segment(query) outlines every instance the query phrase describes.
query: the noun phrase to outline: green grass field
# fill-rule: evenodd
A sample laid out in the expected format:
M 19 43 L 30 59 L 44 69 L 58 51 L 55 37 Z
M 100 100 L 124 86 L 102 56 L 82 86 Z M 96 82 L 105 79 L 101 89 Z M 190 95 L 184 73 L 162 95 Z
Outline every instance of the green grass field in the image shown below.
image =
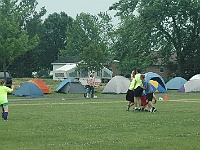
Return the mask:
M 168 95 L 169 99 L 168 101 L 158 101 L 156 105 L 155 105 L 158 111 L 155 113 L 141 112 L 126 111 L 126 107 L 127 103 L 123 94 L 117 95 L 101 94 L 101 87 L 95 90 L 98 97 L 97 99 L 84 99 L 82 94 L 62 94 L 54 93 L 47 95 L 43 98 L 36 99 L 15 97 L 9 94 L 9 120 L 7 121 L 0 120 L 1 132 L 1 149 L 8 150 L 65 150 L 128 150 L 132 149 L 139 150 L 198 150 L 200 146 L 200 116 L 200 93 L 179 93 L 175 91 L 169 91 Z M 163 97 L 163 94 L 156 93 L 157 97 Z

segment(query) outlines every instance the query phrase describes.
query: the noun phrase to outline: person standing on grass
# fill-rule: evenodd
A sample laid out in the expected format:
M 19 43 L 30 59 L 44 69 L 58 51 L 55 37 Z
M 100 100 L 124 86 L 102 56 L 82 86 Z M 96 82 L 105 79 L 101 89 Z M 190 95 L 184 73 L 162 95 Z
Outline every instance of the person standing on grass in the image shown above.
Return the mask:
M 133 89 L 134 85 L 134 75 L 135 77 L 134 71 L 132 71 L 131 76 L 131 80 L 132 80 L 130 84 L 129 88 L 126 95 L 126 99 L 128 102 L 127 106 L 127 110 L 128 112 L 130 108 L 133 104 L 134 106 L 134 87 Z
M 90 92 L 93 92 L 91 94 L 91 98 L 94 98 L 94 84 L 95 86 L 94 78 L 92 74 L 89 75 L 91 76 L 87 79 L 88 87 L 86 98 L 90 98 L 89 97 Z
M 148 107 L 150 110 L 148 111 L 152 112 L 155 112 L 156 110 L 156 109 L 153 105 L 152 100 L 154 97 L 154 92 L 150 84 L 151 83 L 146 82 L 145 80 L 145 76 L 143 73 L 140 78 L 141 78 L 143 84 L 144 85 L 140 87 L 145 90 L 147 102 L 148 103 Z
M 2 109 L 2 118 L 5 120 L 7 120 L 8 116 L 8 102 L 7 93 L 11 93 L 13 91 L 14 87 L 12 84 L 12 88 L 11 88 L 5 86 L 5 82 L 4 80 L 0 80 L 0 102 Z
M 143 89 L 141 88 L 142 84 L 142 82 L 140 78 L 141 72 L 139 68 L 136 70 L 135 80 L 134 78 L 135 82 L 134 80 L 134 100 L 135 106 L 134 111 L 140 110 L 139 111 L 141 110 L 141 101 L 140 97 L 142 96 Z
M 155 93 L 153 93 L 154 104 L 156 104 L 157 100 Z

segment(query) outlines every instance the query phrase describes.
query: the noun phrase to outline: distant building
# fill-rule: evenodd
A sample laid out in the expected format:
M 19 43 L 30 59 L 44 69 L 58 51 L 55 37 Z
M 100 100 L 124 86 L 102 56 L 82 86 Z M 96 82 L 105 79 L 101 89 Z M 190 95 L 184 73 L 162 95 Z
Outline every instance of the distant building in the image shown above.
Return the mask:
M 78 71 L 77 68 L 77 64 L 81 61 L 75 57 L 71 56 L 73 57 L 67 57 L 59 59 L 51 64 L 53 65 L 53 80 L 63 80 L 66 78 L 71 77 L 79 79 L 83 85 L 87 84 L 86 79 L 87 81 L 87 79 L 91 73 L 91 71 L 90 70 L 86 71 Z M 106 80 L 110 80 L 112 78 L 113 72 L 105 67 L 104 67 L 100 70 L 95 70 L 95 84 L 100 84 Z

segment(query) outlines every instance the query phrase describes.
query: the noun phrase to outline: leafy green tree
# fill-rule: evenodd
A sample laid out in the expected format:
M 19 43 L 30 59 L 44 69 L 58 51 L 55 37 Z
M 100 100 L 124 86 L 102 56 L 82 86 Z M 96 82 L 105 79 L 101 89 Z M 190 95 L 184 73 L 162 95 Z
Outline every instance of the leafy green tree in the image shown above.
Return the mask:
M 38 46 L 35 47 L 29 50 L 25 53 L 19 57 L 15 58 L 14 60 L 9 67 L 9 69 L 11 72 L 13 77 L 32 77 L 32 72 L 38 71 L 40 67 L 40 61 L 41 59 L 39 54 L 38 56 L 39 50 Z M 25 7 L 29 6 L 30 8 L 28 14 L 31 14 L 31 16 L 26 14 L 24 14 L 22 18 L 24 18 L 21 22 L 21 24 L 25 24 L 27 25 L 23 27 L 26 29 L 29 38 L 32 38 L 37 35 L 39 38 L 42 30 L 43 19 L 42 21 L 41 17 L 46 13 L 46 11 L 43 6 L 39 12 L 34 11 L 37 5 L 37 2 L 32 1 L 26 6 L 25 3 L 22 3 L 21 6 L 24 5 L 24 7 Z
M 84 61 L 78 64 L 78 69 L 81 70 L 98 70 L 102 68 L 103 66 L 102 62 L 105 62 L 105 58 L 102 50 L 98 48 L 99 47 L 93 45 L 89 45 L 89 46 L 84 48 L 82 52 L 79 54 L 79 58 Z M 87 59 L 85 58 L 87 55 Z
M 147 54 L 151 53 L 151 47 L 150 49 L 151 44 L 149 39 L 147 38 L 149 33 L 143 30 L 144 29 L 137 30 L 135 30 L 140 28 L 140 24 L 139 23 L 138 18 L 137 18 L 133 16 L 127 16 L 127 17 L 123 19 L 123 23 L 120 26 L 115 32 L 115 33 L 117 39 L 113 47 L 111 48 L 113 49 L 112 54 L 114 55 L 115 59 L 119 61 L 118 65 L 117 65 L 119 70 L 120 70 L 122 75 L 126 75 L 126 74 L 131 72 L 129 71 L 137 68 L 141 68 L 141 70 L 145 70 L 150 64 L 152 64 L 156 57 L 153 55 L 149 55 Z M 137 39 L 140 39 L 143 38 L 144 42 Z M 140 36 L 143 32 L 144 36 L 140 37 Z
M 24 0 L 18 4 L 17 1 L 6 0 L 2 0 L 0 4 L 0 42 L 1 40 L 0 49 L 1 53 L 0 58 L 0 62 L 2 63 L 4 72 L 4 76 L 5 76 L 5 72 L 8 66 L 12 63 L 14 59 L 22 55 L 30 49 L 34 48 L 37 44 L 38 38 L 37 36 L 29 37 L 27 30 L 25 28 L 26 25 L 24 24 L 25 22 L 23 19 L 23 15 L 27 15 L 28 12 L 30 7 L 23 7 L 25 6 L 21 4 L 29 1 L 28 0 Z M 24 22 L 23 24 L 21 23 Z
M 56 13 L 50 14 L 45 20 L 43 24 L 43 28 L 40 34 L 40 43 L 38 49 L 39 49 L 39 53 L 38 53 L 40 61 L 39 59 L 38 61 L 40 64 L 41 69 L 45 69 L 46 68 L 50 69 L 52 67 L 51 64 L 53 62 L 58 59 L 58 56 L 60 49 L 64 49 L 65 45 L 66 45 L 67 37 L 66 31 L 71 25 L 73 21 L 73 19 L 65 13 L 63 12 L 59 13 L 61 14 Z
M 72 56 L 77 56 L 78 58 L 79 53 L 83 51 L 83 48 L 88 46 L 89 40 L 83 29 L 81 27 L 78 21 L 74 20 L 73 20 L 72 24 L 66 29 L 66 43 L 65 48 L 61 49 L 59 53 L 59 57 Z
M 112 17 L 107 14 L 107 12 L 101 12 L 97 15 L 98 19 L 99 29 L 100 30 L 99 35 L 101 39 L 101 48 L 103 51 L 103 53 L 105 57 L 105 62 L 109 64 L 110 63 L 112 62 L 114 58 L 112 54 L 112 48 L 114 44 L 115 40 L 114 30 L 115 32 L 114 26 L 112 22 Z
M 105 13 L 101 13 L 97 16 L 92 15 L 84 13 L 81 13 L 81 14 L 77 16 L 72 25 L 67 30 L 67 39 L 65 49 L 64 49 L 60 51 L 60 56 L 76 56 L 78 57 L 85 62 L 83 66 L 83 63 L 78 67 L 82 68 L 87 68 L 100 69 L 105 62 L 106 60 L 106 56 L 108 56 L 108 52 L 109 46 L 112 41 L 110 40 L 108 35 L 112 30 L 112 26 L 110 22 L 111 18 Z M 97 53 L 100 57 L 95 57 L 96 55 Z M 94 56 L 89 59 L 87 58 L 90 56 Z
M 177 74 L 180 76 L 186 77 L 186 71 L 189 77 L 200 69 L 194 68 L 199 62 L 198 58 L 199 56 L 199 50 L 200 44 L 199 40 L 200 36 L 199 32 L 200 22 L 200 2 L 197 0 L 138 0 L 120 0 L 119 2 L 114 4 L 110 9 L 113 9 L 118 11 L 117 15 L 121 17 L 122 23 L 127 17 L 132 16 L 137 18 L 137 28 L 133 29 L 136 33 L 132 34 L 132 36 L 137 37 L 137 41 L 140 41 L 139 44 L 141 48 L 142 46 L 148 55 L 150 50 L 160 52 L 160 57 L 162 57 L 165 63 L 170 61 L 170 56 L 175 53 L 177 56 L 176 61 L 178 68 Z M 190 60 L 193 57 L 196 61 L 195 62 Z M 138 12 L 138 14 L 134 16 L 134 12 Z M 147 40 L 149 41 L 147 45 Z

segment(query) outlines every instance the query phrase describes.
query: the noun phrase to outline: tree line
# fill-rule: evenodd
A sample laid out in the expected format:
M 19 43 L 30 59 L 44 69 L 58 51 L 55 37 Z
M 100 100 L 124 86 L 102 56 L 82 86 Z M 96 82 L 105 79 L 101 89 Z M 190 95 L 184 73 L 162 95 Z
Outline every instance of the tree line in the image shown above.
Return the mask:
M 116 16 L 120 21 L 118 25 L 113 25 L 111 16 L 106 12 L 101 12 L 97 15 L 88 14 L 83 12 L 79 14 L 74 18 L 70 17 L 64 12 L 50 14 L 46 19 L 40 19 L 45 15 L 46 11 L 45 6 L 36 12 L 37 0 L 0 0 L 0 53 L 0 59 L 1 69 L 10 71 L 14 77 L 31 77 L 33 72 L 40 72 L 44 74 L 51 70 L 52 66 L 51 63 L 62 57 L 71 56 L 75 56 L 84 62 L 77 65 L 80 70 L 87 69 L 99 69 L 105 64 L 109 65 L 114 60 L 118 60 L 118 69 L 124 74 L 138 67 L 145 71 L 150 65 L 158 63 L 158 57 L 160 65 L 167 65 L 177 76 L 181 76 L 187 79 L 200 72 L 199 64 L 200 60 L 200 2 L 197 0 L 120 0 L 108 8 L 111 10 L 116 10 Z

